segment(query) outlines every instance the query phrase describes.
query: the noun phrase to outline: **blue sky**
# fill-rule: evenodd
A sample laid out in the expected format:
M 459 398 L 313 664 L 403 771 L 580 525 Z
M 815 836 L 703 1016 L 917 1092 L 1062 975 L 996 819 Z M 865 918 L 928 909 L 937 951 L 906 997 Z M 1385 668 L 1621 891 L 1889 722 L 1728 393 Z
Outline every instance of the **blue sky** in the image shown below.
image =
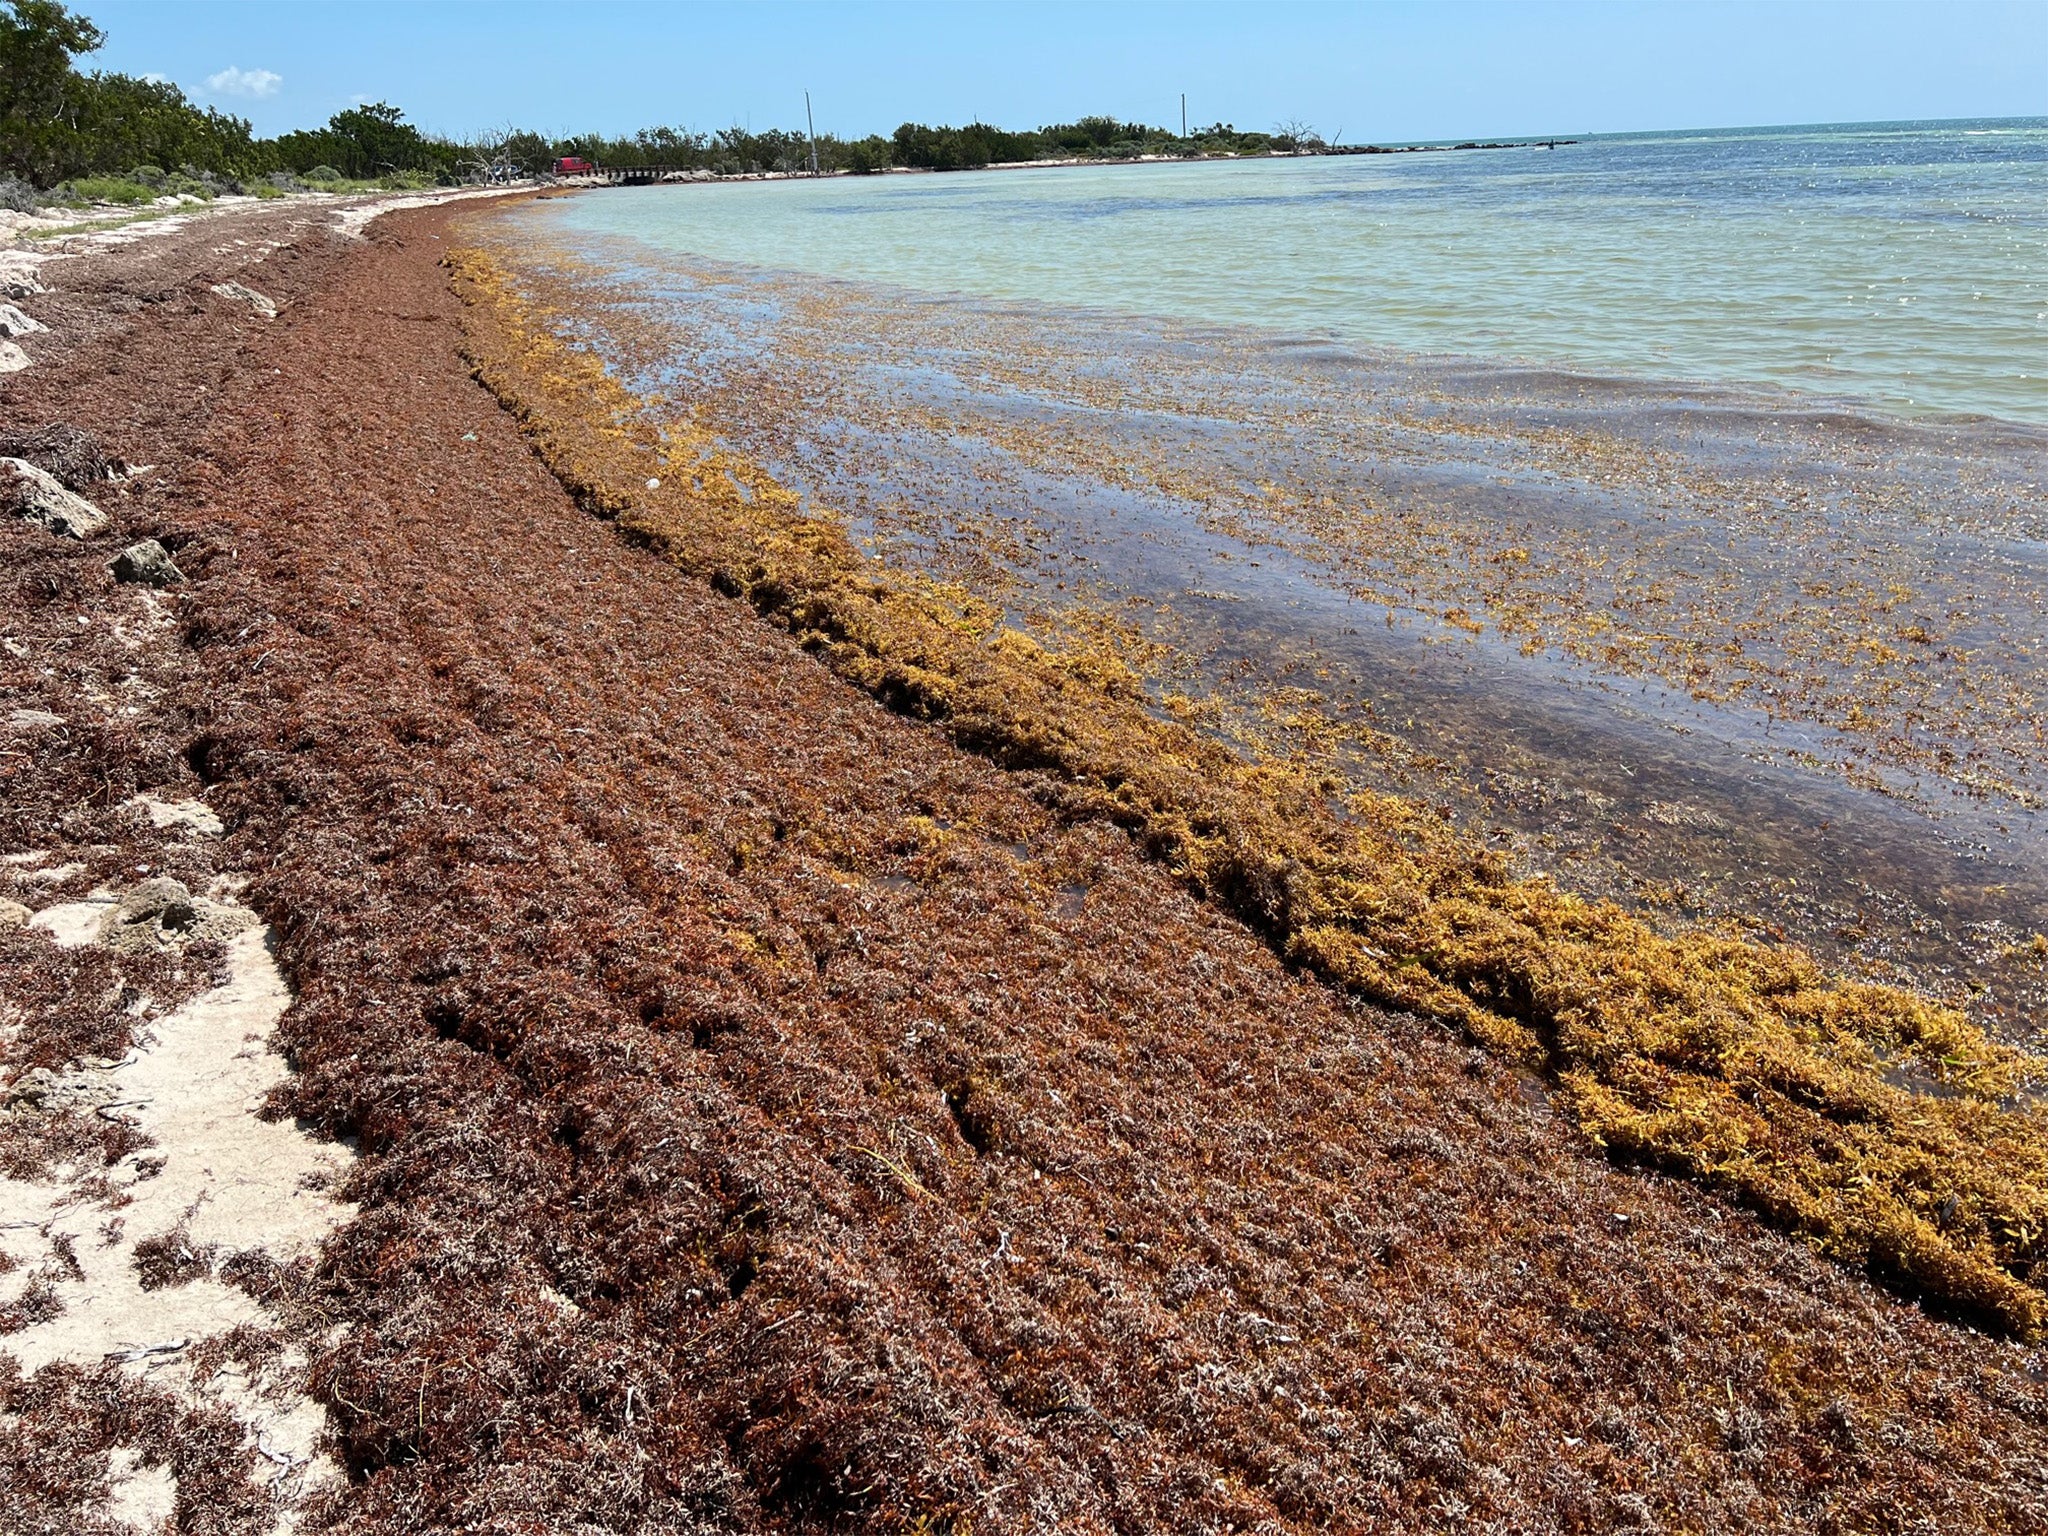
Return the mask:
M 887 133 L 905 119 L 1032 126 L 1097 111 L 1171 125 L 1185 90 L 1190 120 L 1265 129 L 1288 118 L 1358 141 L 1946 117 L 2048 115 L 2048 0 L 1893 0 L 1889 3 L 1505 3 L 877 4 L 486 3 L 482 0 L 299 0 L 295 3 L 200 3 L 196 0 L 74 0 L 110 34 L 95 66 L 171 78 L 196 99 L 250 117 L 261 134 L 318 123 L 355 100 L 389 99 L 426 128 L 456 134 L 507 122 L 558 132 L 649 126 L 800 126 L 808 88 L 821 131 Z

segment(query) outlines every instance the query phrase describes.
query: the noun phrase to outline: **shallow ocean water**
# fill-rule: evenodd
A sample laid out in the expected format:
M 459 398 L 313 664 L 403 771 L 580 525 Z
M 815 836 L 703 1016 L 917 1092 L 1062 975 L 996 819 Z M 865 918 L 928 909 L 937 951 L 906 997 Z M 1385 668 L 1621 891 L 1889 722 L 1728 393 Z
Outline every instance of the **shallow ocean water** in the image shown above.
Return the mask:
M 1665 377 L 1765 384 L 1869 401 L 1893 412 L 1971 412 L 2048 423 L 2048 119 L 1734 130 L 1596 138 L 1560 147 L 1357 157 L 1100 166 L 622 190 L 565 205 L 553 218 L 567 230 L 630 236 L 662 251 L 917 288 L 1294 331 L 1360 345 Z

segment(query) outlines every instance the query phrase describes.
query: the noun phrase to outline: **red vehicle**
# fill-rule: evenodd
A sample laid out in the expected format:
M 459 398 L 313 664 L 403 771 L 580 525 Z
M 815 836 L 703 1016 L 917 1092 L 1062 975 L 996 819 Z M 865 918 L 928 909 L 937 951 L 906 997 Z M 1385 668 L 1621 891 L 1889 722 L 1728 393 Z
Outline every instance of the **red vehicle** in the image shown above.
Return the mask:
M 572 176 L 594 174 L 598 168 L 595 163 L 577 156 L 568 156 L 560 158 L 553 162 L 553 174 L 557 176 Z

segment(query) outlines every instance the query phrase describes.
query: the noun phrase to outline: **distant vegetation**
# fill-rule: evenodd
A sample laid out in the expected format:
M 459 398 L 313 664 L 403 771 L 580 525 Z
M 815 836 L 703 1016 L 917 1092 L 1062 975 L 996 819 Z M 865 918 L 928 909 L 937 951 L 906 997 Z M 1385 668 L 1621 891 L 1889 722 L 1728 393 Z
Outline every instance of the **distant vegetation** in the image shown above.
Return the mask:
M 1282 126 L 1271 133 L 1243 132 L 1223 123 L 1180 137 L 1165 129 L 1096 116 L 1019 133 L 976 121 L 961 127 L 904 122 L 892 135 L 850 139 L 820 134 L 815 143 L 819 171 L 869 174 L 893 168 L 936 170 L 976 169 L 992 164 L 1069 159 L 1134 159 L 1144 156 L 1256 155 L 1323 149 L 1323 139 L 1302 125 Z M 605 166 L 631 167 L 657 164 L 724 175 L 800 171 L 809 168 L 812 144 L 802 132 L 780 130 L 752 133 L 735 127 L 710 134 L 659 127 L 623 137 L 588 135 L 551 141 L 531 133 L 508 133 L 499 141 L 509 159 L 532 167 L 562 155 L 577 155 Z
M 620 138 L 591 133 L 556 138 L 511 126 L 464 141 L 422 133 L 397 107 L 381 102 L 336 113 L 325 126 L 258 139 L 247 120 L 197 105 L 169 82 L 98 71 L 83 74 L 74 63 L 104 41 L 101 29 L 57 0 L 0 0 L 0 208 L 99 202 L 145 204 L 170 193 L 207 198 L 236 191 L 271 196 L 308 187 L 335 190 L 509 180 L 546 171 L 559 157 L 576 156 L 610 168 L 660 166 L 710 175 L 793 173 L 811 169 L 868 174 L 895 168 L 947 171 L 1000 163 L 1076 159 L 1125 160 L 1148 156 L 1233 156 L 1326 151 L 1330 146 L 1305 123 L 1277 124 L 1272 132 L 1243 131 L 1222 122 L 1184 135 L 1103 115 L 1018 133 L 976 121 L 961 127 L 906 122 L 891 135 L 849 139 L 782 129 L 697 131 L 657 126 Z

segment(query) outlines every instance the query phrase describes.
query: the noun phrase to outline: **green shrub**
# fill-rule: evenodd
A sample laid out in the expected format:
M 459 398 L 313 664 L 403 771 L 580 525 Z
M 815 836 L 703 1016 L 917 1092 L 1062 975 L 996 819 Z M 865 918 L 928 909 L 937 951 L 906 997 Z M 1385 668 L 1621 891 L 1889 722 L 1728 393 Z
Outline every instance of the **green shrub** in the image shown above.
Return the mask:
M 106 203 L 135 206 L 152 202 L 158 194 L 153 188 L 120 177 L 84 177 L 69 182 L 59 189 L 60 195 L 67 201 L 82 203 Z
M 168 179 L 167 173 L 159 167 L 145 164 L 138 166 L 128 174 L 127 179 L 147 187 L 160 188 L 164 186 Z
M 846 144 L 842 150 L 844 166 L 855 174 L 873 174 L 888 168 L 892 163 L 890 142 L 877 135 L 872 136 Z
M 304 174 L 304 180 L 309 183 L 319 184 L 340 182 L 344 179 L 341 172 L 332 166 L 323 164 L 316 166 Z
M 258 199 L 277 199 L 287 195 L 286 189 L 278 185 L 272 179 L 251 184 L 248 191 Z
M 182 174 L 168 177 L 164 185 L 164 192 L 171 195 L 188 196 L 211 202 L 218 194 L 217 189 L 210 182 Z

